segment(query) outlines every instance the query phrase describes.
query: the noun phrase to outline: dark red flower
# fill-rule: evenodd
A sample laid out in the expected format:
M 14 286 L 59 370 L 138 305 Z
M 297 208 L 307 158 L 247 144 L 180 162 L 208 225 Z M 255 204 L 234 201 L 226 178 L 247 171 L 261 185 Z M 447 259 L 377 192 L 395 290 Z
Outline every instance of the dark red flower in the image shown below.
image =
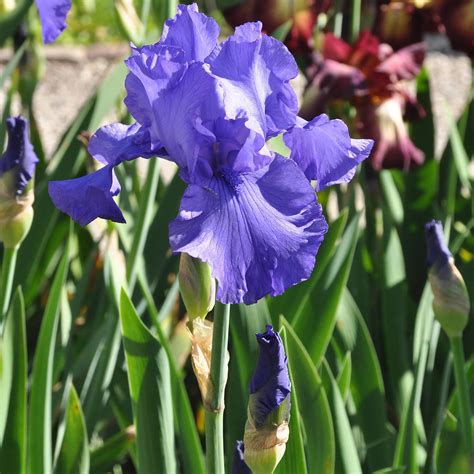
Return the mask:
M 293 53 L 306 52 L 310 52 L 313 45 L 313 31 L 318 14 L 327 11 L 331 4 L 331 0 L 246 0 L 235 6 L 224 10 L 224 16 L 231 26 L 235 27 L 243 23 L 251 21 L 261 21 L 263 24 L 263 31 L 269 34 L 273 33 L 276 29 L 288 21 L 293 21 L 285 43 Z
M 404 120 L 411 111 L 411 119 L 422 114 L 422 110 L 415 98 L 410 97 L 403 82 L 414 78 L 419 72 L 425 56 L 425 44 L 418 43 L 405 47 L 396 52 L 387 44 L 383 43 L 374 35 L 364 30 L 353 47 L 330 33 L 324 36 L 321 52 L 314 55 L 314 62 L 309 71 L 311 83 L 306 92 L 300 113 L 302 117 L 309 119 L 323 112 L 330 103 L 341 100 L 348 101 L 356 107 L 357 115 L 357 126 L 362 137 L 375 139 L 375 148 L 372 154 L 372 164 L 377 169 L 384 167 L 395 167 L 406 169 L 423 161 L 423 153 L 415 147 L 409 138 Z

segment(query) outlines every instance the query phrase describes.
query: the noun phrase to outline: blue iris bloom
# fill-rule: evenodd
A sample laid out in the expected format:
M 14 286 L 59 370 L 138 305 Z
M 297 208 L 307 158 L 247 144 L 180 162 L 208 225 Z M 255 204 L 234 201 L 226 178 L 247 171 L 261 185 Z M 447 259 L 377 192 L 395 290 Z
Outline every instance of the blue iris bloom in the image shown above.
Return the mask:
M 126 64 L 129 70 L 125 84 L 127 92 L 125 103 L 136 123 L 129 127 L 119 124 L 110 125 L 99 130 L 92 138 L 88 151 L 105 166 L 94 174 L 78 179 L 50 183 L 49 191 L 55 205 L 84 226 L 99 216 L 123 223 L 123 216 L 113 198 L 121 190 L 113 174 L 113 168 L 125 160 L 143 157 L 160 156 L 178 164 L 182 178 L 188 185 L 182 200 L 179 215 L 169 226 L 171 247 L 174 252 L 184 252 L 209 264 L 218 283 L 217 299 L 224 303 L 254 303 L 267 294 L 274 296 L 309 277 L 314 267 L 316 254 L 327 230 L 327 225 L 310 180 L 317 180 L 317 190 L 352 179 L 358 164 L 369 155 L 373 142 L 369 140 L 352 140 L 344 123 L 321 116 L 308 123 L 297 117 L 297 100 L 289 81 L 299 73 L 295 61 L 282 42 L 261 33 L 261 22 L 243 24 L 230 38 L 218 44 L 219 28 L 214 20 L 198 12 L 197 5 L 179 5 L 176 17 L 166 21 L 160 42 L 133 50 Z M 267 140 L 281 134 L 291 152 L 288 159 L 267 148 Z

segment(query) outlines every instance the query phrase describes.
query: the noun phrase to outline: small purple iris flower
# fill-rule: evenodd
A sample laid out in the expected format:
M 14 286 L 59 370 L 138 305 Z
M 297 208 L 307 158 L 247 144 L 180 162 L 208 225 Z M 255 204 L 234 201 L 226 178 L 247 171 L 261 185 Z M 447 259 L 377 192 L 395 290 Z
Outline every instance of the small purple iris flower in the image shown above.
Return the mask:
M 66 18 L 72 6 L 72 0 L 35 0 L 39 15 L 41 24 L 43 40 L 45 44 L 55 41 L 66 27 Z
M 8 141 L 7 147 L 0 159 L 0 177 L 10 171 L 15 171 L 15 176 L 13 186 L 13 194 L 17 196 L 21 195 L 34 175 L 36 166 L 39 161 L 34 151 L 29 139 L 29 129 L 27 119 L 21 116 L 16 117 L 11 117 L 6 120 L 7 127 Z
M 425 234 L 427 246 L 427 264 L 429 268 L 435 264 L 442 265 L 446 264 L 453 257 L 447 246 L 445 241 L 442 223 L 437 220 L 431 220 L 425 224 Z
M 249 410 L 255 425 L 257 429 L 264 424 L 269 415 L 286 401 L 286 411 L 289 415 L 290 407 L 290 400 L 291 386 L 287 364 L 287 358 L 280 335 L 273 331 L 272 325 L 267 325 L 265 333 L 257 334 L 256 337 L 260 348 L 260 352 L 255 371 L 250 383 L 250 393 Z
M 344 123 L 321 116 L 308 123 L 297 117 L 297 100 L 289 81 L 299 73 L 294 59 L 282 43 L 261 33 L 261 22 L 249 23 L 237 28 L 233 36 L 218 44 L 219 28 L 214 20 L 198 12 L 197 5 L 179 5 L 176 17 L 166 22 L 161 40 L 157 44 L 132 49 L 132 54 L 126 62 L 129 72 L 125 82 L 127 93 L 125 104 L 137 123 L 129 127 L 117 124 L 100 129 L 91 140 L 89 151 L 105 167 L 91 175 L 79 179 L 49 183 L 49 191 L 55 205 L 83 225 L 98 217 L 124 222 L 123 216 L 113 198 L 121 190 L 113 174 L 113 168 L 125 160 L 158 155 L 178 164 L 182 178 L 188 185 L 182 200 L 179 215 L 170 225 L 170 243 L 173 252 L 185 252 L 209 264 L 218 283 L 217 299 L 224 303 L 254 303 L 267 294 L 274 296 L 309 277 L 314 267 L 316 254 L 328 228 L 310 180 L 317 180 L 317 190 L 352 179 L 357 165 L 370 154 L 372 140 L 352 140 Z M 268 150 L 267 139 L 282 134 L 291 152 L 288 159 Z
M 247 465 L 244 460 L 244 445 L 243 441 L 237 441 L 236 443 L 232 465 L 232 469 L 231 474 L 251 474 L 251 470 Z

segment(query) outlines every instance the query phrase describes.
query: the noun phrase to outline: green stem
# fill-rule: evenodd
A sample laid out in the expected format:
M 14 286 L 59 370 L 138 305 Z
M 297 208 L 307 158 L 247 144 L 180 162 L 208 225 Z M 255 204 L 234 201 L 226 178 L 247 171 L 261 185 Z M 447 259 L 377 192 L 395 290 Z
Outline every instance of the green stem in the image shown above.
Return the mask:
M 0 324 L 2 323 L 9 306 L 16 263 L 17 253 L 18 247 L 14 248 L 5 248 L 4 251 L 0 285 L 0 303 L 1 307 L 0 320 Z
M 145 245 L 146 239 L 151 222 L 154 210 L 154 205 L 159 178 L 159 161 L 156 157 L 149 161 L 149 166 L 147 172 L 147 176 L 140 199 L 138 216 L 134 226 L 133 239 L 130 250 L 127 256 L 127 275 L 128 289 L 131 295 L 136 283 L 139 259 Z
M 227 351 L 229 328 L 230 307 L 229 303 L 224 305 L 217 302 L 214 313 L 212 348 L 210 375 L 213 388 L 212 398 L 206 407 L 205 425 L 206 429 L 206 465 L 208 474 L 224 474 L 225 471 L 223 437 L 223 428 L 224 396 L 227 374 Z
M 472 432 L 471 425 L 471 412 L 469 390 L 464 368 L 465 364 L 463 345 L 461 336 L 455 336 L 450 338 L 454 367 L 456 386 L 457 384 L 457 395 L 459 411 L 459 415 L 458 418 L 465 446 L 470 456 L 471 462 L 473 458 Z

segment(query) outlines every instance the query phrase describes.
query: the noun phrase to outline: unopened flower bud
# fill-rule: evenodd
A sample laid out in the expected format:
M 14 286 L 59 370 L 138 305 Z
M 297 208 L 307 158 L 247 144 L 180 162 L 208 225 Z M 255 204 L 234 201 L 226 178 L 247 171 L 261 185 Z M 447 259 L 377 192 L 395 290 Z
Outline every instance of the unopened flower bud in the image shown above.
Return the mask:
M 36 166 L 39 161 L 29 140 L 28 131 L 28 123 L 26 119 L 20 116 L 15 118 L 7 118 L 8 145 L 0 160 L 0 239 L 6 248 L 13 248 L 19 245 L 28 233 L 33 217 L 32 205 L 34 200 L 33 183 L 33 178 Z
M 291 385 L 287 365 L 287 360 L 282 341 L 278 333 L 273 332 L 272 326 L 267 325 L 265 333 L 256 335 L 260 348 L 260 353 L 256 369 L 250 384 L 250 391 L 247 422 L 245 427 L 244 442 L 245 447 L 244 456 L 245 462 L 251 469 L 253 473 L 272 473 L 280 461 L 284 454 L 289 435 L 290 399 Z
M 196 318 L 205 318 L 208 313 L 213 309 L 215 302 L 216 285 L 215 280 L 211 274 L 211 270 L 208 264 L 183 252 L 180 257 L 179 276 L 179 282 L 180 292 L 188 314 L 189 319 L 192 321 Z
M 427 246 L 427 262 L 429 269 L 429 279 L 433 294 L 433 308 L 435 316 L 443 329 L 449 337 L 460 336 L 467 324 L 470 310 L 470 302 L 468 292 L 462 276 L 454 263 L 454 259 L 445 242 L 441 222 L 433 220 L 425 224 L 425 230 Z
M 244 457 L 244 452 L 245 450 L 243 441 L 237 441 L 236 443 L 232 465 L 232 469 L 231 474 L 251 474 L 251 471 L 245 462 Z

